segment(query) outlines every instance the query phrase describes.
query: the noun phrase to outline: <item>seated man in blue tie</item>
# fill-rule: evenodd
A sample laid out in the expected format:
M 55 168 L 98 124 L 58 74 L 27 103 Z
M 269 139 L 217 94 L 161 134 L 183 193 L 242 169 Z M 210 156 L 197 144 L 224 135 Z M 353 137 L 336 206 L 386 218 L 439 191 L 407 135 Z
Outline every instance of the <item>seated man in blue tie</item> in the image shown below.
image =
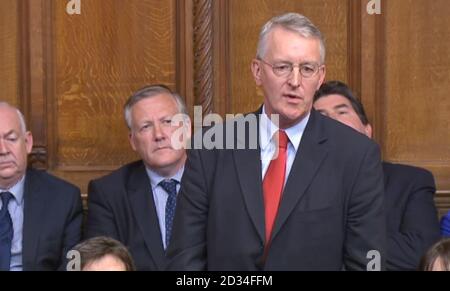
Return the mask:
M 0 102 L 0 212 L 0 270 L 50 270 L 65 269 L 65 258 L 66 252 L 79 242 L 81 236 L 82 208 L 80 193 L 79 189 L 72 185 L 48 174 L 43 172 L 27 168 L 27 155 L 32 151 L 33 139 L 31 132 L 27 131 L 24 117 L 19 110 L 4 102 Z
M 150 85 L 139 90 L 130 97 L 125 105 L 125 120 L 129 130 L 129 138 L 132 149 L 138 153 L 142 160 L 128 164 L 106 176 L 90 182 L 88 189 L 88 214 L 86 228 L 86 237 L 105 236 L 112 237 L 125 245 L 133 256 L 137 270 L 164 270 L 166 263 L 165 250 L 169 244 L 176 201 L 176 196 L 179 189 L 186 159 L 186 152 L 183 142 L 189 138 L 191 128 L 185 105 L 181 97 L 163 85 Z M 179 123 L 175 121 L 179 117 L 183 120 Z M 181 133 L 180 139 L 176 139 L 177 133 Z M 176 140 L 181 143 L 176 145 Z
M 435 186 L 432 174 L 424 169 L 405 165 L 383 162 L 383 166 L 385 189 L 385 203 L 387 215 L 387 235 L 388 239 L 386 260 L 387 264 L 387 270 L 417 270 L 421 257 L 429 247 L 439 239 L 439 226 L 437 218 L 437 213 L 434 203 L 433 196 L 435 192 Z M 316 93 L 314 99 L 314 108 L 323 114 L 347 125 L 372 139 L 372 129 L 361 103 L 344 83 L 337 81 L 330 81 L 323 84 Z

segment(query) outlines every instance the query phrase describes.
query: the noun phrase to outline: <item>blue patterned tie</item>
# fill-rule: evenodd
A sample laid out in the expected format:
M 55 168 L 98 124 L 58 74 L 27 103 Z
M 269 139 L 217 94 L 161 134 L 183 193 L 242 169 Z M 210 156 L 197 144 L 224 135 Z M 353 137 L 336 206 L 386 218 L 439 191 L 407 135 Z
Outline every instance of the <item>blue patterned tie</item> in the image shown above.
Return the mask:
M 169 180 L 165 180 L 160 182 L 161 187 L 168 193 L 168 196 L 166 204 L 165 213 L 165 230 L 166 234 L 165 238 L 166 244 L 166 248 L 168 247 L 170 240 L 172 229 L 172 225 L 175 211 L 176 203 L 176 196 L 177 192 L 176 189 L 177 181 L 173 179 Z
M 13 231 L 12 220 L 10 214 L 8 210 L 8 205 L 11 198 L 13 198 L 12 194 L 8 192 L 2 192 L 0 194 L 2 202 L 2 207 L 0 211 L 0 271 L 9 271 L 10 269 L 11 250 L 11 246 L 13 235 Z

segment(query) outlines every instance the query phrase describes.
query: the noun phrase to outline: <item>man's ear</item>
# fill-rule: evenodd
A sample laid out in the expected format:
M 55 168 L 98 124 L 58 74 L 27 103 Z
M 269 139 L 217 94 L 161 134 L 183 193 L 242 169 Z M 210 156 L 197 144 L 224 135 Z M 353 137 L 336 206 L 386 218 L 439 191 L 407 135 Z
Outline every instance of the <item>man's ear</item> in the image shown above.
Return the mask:
M 251 68 L 253 76 L 255 80 L 257 86 L 261 86 L 262 83 L 261 78 L 261 64 L 259 60 L 255 59 L 253 59 L 251 64 Z
M 29 131 L 27 131 L 24 135 L 25 142 L 26 148 L 27 153 L 30 154 L 32 150 L 33 146 L 33 137 L 31 132 Z
M 372 132 L 373 134 L 372 129 L 372 128 L 370 124 L 366 124 L 368 125 L 365 125 L 365 134 L 370 138 L 372 138 Z
M 135 150 L 136 152 L 136 147 L 134 142 L 133 135 L 131 132 L 131 130 L 128 135 L 129 141 L 131 146 L 134 152 Z
M 324 81 L 325 80 L 326 72 L 326 67 L 324 64 L 323 66 L 320 70 L 319 68 L 319 80 L 316 90 L 318 90 Z

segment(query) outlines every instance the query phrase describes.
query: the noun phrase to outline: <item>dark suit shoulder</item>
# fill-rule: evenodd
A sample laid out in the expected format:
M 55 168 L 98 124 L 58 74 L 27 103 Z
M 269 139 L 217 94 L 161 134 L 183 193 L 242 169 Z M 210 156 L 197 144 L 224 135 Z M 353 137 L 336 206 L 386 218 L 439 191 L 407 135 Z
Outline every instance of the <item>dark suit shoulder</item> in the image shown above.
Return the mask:
M 140 160 L 138 161 L 132 162 L 123 166 L 104 176 L 96 179 L 94 179 L 90 182 L 93 183 L 103 185 L 116 185 L 119 183 L 123 183 L 128 180 L 130 174 L 136 171 L 145 169 L 144 163 Z
M 26 179 L 29 179 L 35 185 L 40 185 L 41 187 L 45 187 L 53 190 L 57 189 L 59 191 L 49 191 L 52 193 L 56 193 L 59 195 L 63 195 L 66 193 L 75 193 L 79 194 L 80 191 L 78 187 L 69 182 L 55 176 L 45 171 L 33 169 L 27 169 L 27 174 Z
M 412 182 L 426 180 L 434 185 L 434 178 L 431 172 L 426 169 L 418 167 L 402 164 L 396 164 L 387 162 L 383 162 L 382 167 L 383 165 L 383 170 L 386 176 L 391 179 L 398 181 L 406 180 Z
M 316 130 L 318 140 L 322 139 L 327 141 L 331 146 L 339 150 L 341 155 L 347 154 L 354 157 L 355 155 L 362 154 L 364 155 L 369 148 L 379 148 L 378 144 L 365 135 L 342 123 L 319 113 L 316 111 L 312 111 L 310 119 L 315 125 L 313 126 L 320 130 Z
M 141 185 L 143 179 L 146 179 L 147 175 L 146 175 L 144 163 L 140 160 L 125 165 L 105 176 L 90 181 L 88 187 L 88 194 L 90 198 L 93 195 L 97 196 L 99 195 L 105 197 L 103 198 L 110 197 L 107 199 L 112 199 L 114 200 L 126 194 L 129 187 L 140 187 L 136 185 Z

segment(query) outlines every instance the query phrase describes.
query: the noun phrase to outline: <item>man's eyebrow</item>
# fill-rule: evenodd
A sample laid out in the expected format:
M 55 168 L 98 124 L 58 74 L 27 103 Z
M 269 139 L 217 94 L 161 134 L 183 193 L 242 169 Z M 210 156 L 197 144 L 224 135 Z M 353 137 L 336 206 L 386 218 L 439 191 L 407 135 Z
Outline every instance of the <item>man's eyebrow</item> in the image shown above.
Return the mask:
M 9 136 L 13 134 L 18 134 L 13 130 L 11 130 L 4 135 L 5 137 Z
M 350 107 L 346 104 L 344 102 L 343 104 L 339 104 L 335 106 L 334 105 L 334 109 L 340 109 L 345 108 L 345 109 Z

